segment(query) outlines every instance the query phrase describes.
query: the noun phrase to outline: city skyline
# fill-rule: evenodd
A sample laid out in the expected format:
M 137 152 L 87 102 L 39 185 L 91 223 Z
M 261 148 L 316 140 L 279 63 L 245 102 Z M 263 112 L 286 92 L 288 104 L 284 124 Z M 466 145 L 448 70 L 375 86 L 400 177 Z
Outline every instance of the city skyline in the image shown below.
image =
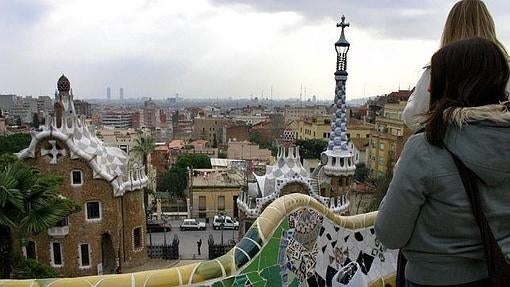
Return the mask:
M 105 87 L 112 87 L 116 91 L 124 87 L 124 98 L 150 97 L 157 98 L 174 97 L 177 92 L 184 98 L 230 98 L 269 97 L 272 89 L 274 99 L 299 98 L 301 84 L 308 93 L 302 100 L 316 96 L 319 101 L 333 98 L 333 78 L 335 55 L 333 45 L 341 31 L 334 26 L 343 13 L 351 24 L 348 40 L 354 48 L 350 56 L 347 99 L 378 95 L 413 86 L 431 55 L 438 46 L 446 15 L 455 1 L 422 1 L 418 3 L 407 1 L 309 1 L 232 1 L 224 0 L 183 2 L 155 1 L 46 1 L 27 0 L 1 2 L 0 7 L 0 32 L 5 36 L 0 47 L 0 58 L 5 68 L 0 73 L 0 93 L 13 93 L 24 96 L 52 95 L 56 87 L 47 85 L 58 75 L 66 74 L 72 82 L 77 99 L 105 98 Z M 486 3 L 493 15 L 500 40 L 505 44 L 510 42 L 510 28 L 504 25 L 510 6 L 506 1 L 492 1 Z

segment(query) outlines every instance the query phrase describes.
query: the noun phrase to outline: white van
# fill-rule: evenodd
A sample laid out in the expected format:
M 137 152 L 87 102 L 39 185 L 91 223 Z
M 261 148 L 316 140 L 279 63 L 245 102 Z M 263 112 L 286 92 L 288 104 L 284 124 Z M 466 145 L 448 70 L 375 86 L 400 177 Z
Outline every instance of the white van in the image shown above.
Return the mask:
M 213 221 L 212 226 L 213 224 L 213 229 L 218 230 L 222 228 L 223 225 L 223 229 L 231 229 L 238 230 L 239 228 L 239 224 L 240 223 L 228 216 L 219 215 L 215 215 Z

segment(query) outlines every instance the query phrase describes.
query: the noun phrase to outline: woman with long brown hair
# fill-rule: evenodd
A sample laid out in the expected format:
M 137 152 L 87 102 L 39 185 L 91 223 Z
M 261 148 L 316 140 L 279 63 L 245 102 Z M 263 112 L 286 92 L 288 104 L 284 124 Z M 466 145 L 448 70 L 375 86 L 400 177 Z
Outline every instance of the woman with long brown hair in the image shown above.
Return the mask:
M 470 38 L 446 45 L 434 54 L 431 60 L 430 111 L 425 122 L 425 131 L 412 136 L 406 143 L 386 196 L 380 206 L 375 225 L 375 232 L 380 241 L 388 248 L 400 249 L 408 260 L 405 270 L 406 286 L 490 286 L 487 262 L 481 232 L 474 213 L 460 170 L 457 166 L 457 159 L 472 172 L 486 219 L 493 235 L 501 252 L 510 260 L 510 114 L 505 87 L 509 78 L 509 69 L 506 56 L 498 45 L 492 41 L 480 38 Z
M 481 37 L 492 41 L 499 47 L 506 57 L 509 57 L 504 46 L 497 38 L 494 22 L 484 2 L 477 0 L 463 0 L 456 3 L 451 10 L 447 18 L 444 28 L 441 43 L 441 48 L 456 41 L 472 37 Z M 430 67 L 426 66 L 424 71 L 408 101 L 402 115 L 403 120 L 408 127 L 415 130 L 422 126 L 427 112 L 428 113 L 430 96 L 428 90 L 430 79 Z M 510 91 L 510 82 L 505 90 Z

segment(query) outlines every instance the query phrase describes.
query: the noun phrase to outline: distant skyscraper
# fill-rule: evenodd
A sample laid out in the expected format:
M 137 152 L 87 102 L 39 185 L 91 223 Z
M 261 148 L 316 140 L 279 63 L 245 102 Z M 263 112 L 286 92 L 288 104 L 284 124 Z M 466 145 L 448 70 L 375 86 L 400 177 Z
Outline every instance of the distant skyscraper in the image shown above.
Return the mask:
M 111 100 L 111 88 L 109 87 L 107 87 L 106 92 L 107 100 Z
M 120 88 L 119 91 L 120 100 L 123 100 L 124 98 L 124 89 L 122 88 Z

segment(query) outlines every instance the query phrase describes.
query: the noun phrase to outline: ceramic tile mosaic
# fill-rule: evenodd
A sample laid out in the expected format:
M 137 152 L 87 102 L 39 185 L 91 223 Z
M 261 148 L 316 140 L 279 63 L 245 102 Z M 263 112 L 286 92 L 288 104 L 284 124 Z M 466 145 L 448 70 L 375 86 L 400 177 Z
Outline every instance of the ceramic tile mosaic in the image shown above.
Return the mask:
M 87 277 L 32 280 L 0 280 L 0 286 L 29 286 L 34 287 L 50 285 L 54 287 L 71 286 L 75 287 L 86 286 L 140 286 L 149 287 L 194 285 L 195 286 L 231 287 L 244 286 L 330 286 L 332 278 L 342 266 L 353 261 L 358 262 L 367 276 L 371 286 L 385 286 L 382 279 L 392 277 L 396 269 L 396 252 L 384 249 L 376 238 L 372 227 L 377 213 L 365 214 L 347 217 L 339 216 L 331 212 L 315 199 L 301 194 L 292 194 L 277 199 L 260 215 L 241 241 L 225 255 L 216 259 L 174 268 L 126 274 L 94 276 Z

